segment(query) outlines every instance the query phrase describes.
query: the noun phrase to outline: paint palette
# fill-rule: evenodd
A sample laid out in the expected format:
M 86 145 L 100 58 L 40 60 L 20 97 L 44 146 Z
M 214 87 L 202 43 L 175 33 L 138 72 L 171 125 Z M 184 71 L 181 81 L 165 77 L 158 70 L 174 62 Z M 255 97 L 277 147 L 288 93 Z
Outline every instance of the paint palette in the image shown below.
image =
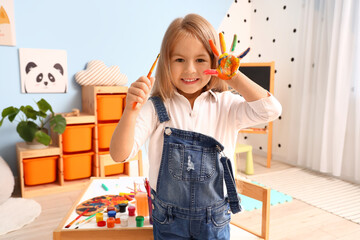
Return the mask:
M 106 207 L 110 206 L 114 206 L 116 209 L 116 211 L 120 211 L 119 210 L 117 205 L 121 203 L 127 203 L 128 199 L 125 197 L 117 195 L 101 195 L 103 196 L 99 196 L 86 200 L 78 205 L 76 208 L 76 212 L 77 214 L 81 214 L 87 209 L 89 209 L 87 213 L 83 215 L 85 216 L 89 216 L 100 211 L 103 211 Z

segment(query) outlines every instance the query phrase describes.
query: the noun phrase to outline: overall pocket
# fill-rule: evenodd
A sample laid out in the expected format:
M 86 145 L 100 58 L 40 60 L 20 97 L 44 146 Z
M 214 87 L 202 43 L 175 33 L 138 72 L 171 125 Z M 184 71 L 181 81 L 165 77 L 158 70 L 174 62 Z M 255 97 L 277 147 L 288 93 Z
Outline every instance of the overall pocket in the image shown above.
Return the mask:
M 231 218 L 230 208 L 228 204 L 228 206 L 226 210 L 222 211 L 212 214 L 212 222 L 214 226 L 215 227 L 220 228 L 224 226 L 230 222 Z
M 168 168 L 170 175 L 174 178 L 178 180 L 187 181 L 205 181 L 211 178 L 214 174 L 216 169 L 216 165 L 218 161 L 218 153 L 215 148 L 209 148 L 197 146 L 180 144 L 176 143 L 169 143 Z
M 154 220 L 160 224 L 168 224 L 167 210 L 157 203 L 155 202 L 157 201 L 153 201 L 154 208 L 153 208 L 152 212 L 152 216 Z

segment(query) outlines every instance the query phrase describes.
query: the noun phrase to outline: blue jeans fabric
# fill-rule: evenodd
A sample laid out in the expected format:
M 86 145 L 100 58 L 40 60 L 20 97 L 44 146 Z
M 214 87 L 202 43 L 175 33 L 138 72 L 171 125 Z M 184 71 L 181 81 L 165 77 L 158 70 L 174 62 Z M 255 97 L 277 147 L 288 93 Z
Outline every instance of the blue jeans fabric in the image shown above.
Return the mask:
M 224 197 L 224 191 L 223 186 L 224 178 L 224 170 L 223 165 L 220 161 L 219 151 L 223 151 L 223 147 L 218 141 L 211 137 L 199 133 L 166 127 L 164 131 L 164 139 L 162 156 L 157 183 L 157 190 L 152 189 L 152 200 L 154 208 L 152 212 L 154 237 L 156 239 L 230 239 L 229 223 L 231 218 L 229 200 Z M 160 98 L 151 98 L 159 118 L 160 122 L 168 121 L 169 119 L 166 109 Z M 235 196 L 229 198 L 238 200 L 235 187 Z M 229 171 L 225 171 L 227 175 Z M 225 176 L 228 180 L 229 176 Z

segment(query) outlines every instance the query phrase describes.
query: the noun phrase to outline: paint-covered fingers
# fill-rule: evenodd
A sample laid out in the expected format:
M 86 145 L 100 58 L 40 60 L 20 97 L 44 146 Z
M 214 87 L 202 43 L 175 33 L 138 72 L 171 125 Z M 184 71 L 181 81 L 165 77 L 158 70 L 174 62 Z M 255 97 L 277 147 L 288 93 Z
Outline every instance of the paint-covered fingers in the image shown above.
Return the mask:
M 230 50 L 230 54 L 226 52 L 226 46 L 224 37 L 223 33 L 219 33 L 220 45 L 222 54 L 219 57 L 219 52 L 218 52 L 216 47 L 212 40 L 209 40 L 210 46 L 215 55 L 218 57 L 218 66 L 216 70 L 214 69 L 209 69 L 204 71 L 204 74 L 215 76 L 219 77 L 219 78 L 224 80 L 228 80 L 235 76 L 238 71 L 238 69 L 240 65 L 240 59 L 241 59 L 250 51 L 250 47 L 238 56 L 232 55 L 235 50 L 237 42 L 237 35 L 234 35 L 232 43 Z
M 126 101 L 126 107 L 131 107 L 134 109 L 133 105 L 136 105 L 135 109 L 140 109 L 140 108 L 146 101 L 151 91 L 154 80 L 153 76 L 149 79 L 145 76 L 141 76 L 138 80 L 131 84 L 131 85 L 128 90 Z
M 215 55 L 215 56 L 219 57 L 219 53 L 216 46 L 215 45 L 214 43 L 210 38 L 209 42 L 209 46 L 210 44 L 211 49 Z
M 231 48 L 230 53 L 234 52 L 236 47 L 237 41 L 237 36 L 238 35 L 234 34 L 233 40 Z
M 226 46 L 224 37 L 223 33 L 219 33 L 220 45 L 222 54 L 226 53 Z
M 246 56 L 249 52 L 250 51 L 250 47 L 248 48 L 242 53 L 237 57 L 240 59 L 241 59 Z

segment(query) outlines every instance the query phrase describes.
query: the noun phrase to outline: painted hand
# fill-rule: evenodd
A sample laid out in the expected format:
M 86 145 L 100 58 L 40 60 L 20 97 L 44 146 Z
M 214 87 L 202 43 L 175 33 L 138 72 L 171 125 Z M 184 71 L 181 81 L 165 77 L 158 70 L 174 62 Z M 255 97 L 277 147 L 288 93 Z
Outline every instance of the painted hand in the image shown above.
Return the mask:
M 204 71 L 205 74 L 209 75 L 213 75 L 219 77 L 219 78 L 224 80 L 228 80 L 235 76 L 237 72 L 240 65 L 240 59 L 241 59 L 247 55 L 247 54 L 250 50 L 250 48 L 246 49 L 243 53 L 238 56 L 237 57 L 233 55 L 226 52 L 226 47 L 224 37 L 222 33 L 219 33 L 219 34 L 221 49 L 222 54 L 220 55 L 214 43 L 210 38 L 209 42 L 210 46 L 213 52 L 218 58 L 218 65 L 217 69 L 209 69 Z M 234 35 L 233 41 L 230 53 L 232 53 L 235 49 L 237 41 L 237 37 L 238 36 Z

